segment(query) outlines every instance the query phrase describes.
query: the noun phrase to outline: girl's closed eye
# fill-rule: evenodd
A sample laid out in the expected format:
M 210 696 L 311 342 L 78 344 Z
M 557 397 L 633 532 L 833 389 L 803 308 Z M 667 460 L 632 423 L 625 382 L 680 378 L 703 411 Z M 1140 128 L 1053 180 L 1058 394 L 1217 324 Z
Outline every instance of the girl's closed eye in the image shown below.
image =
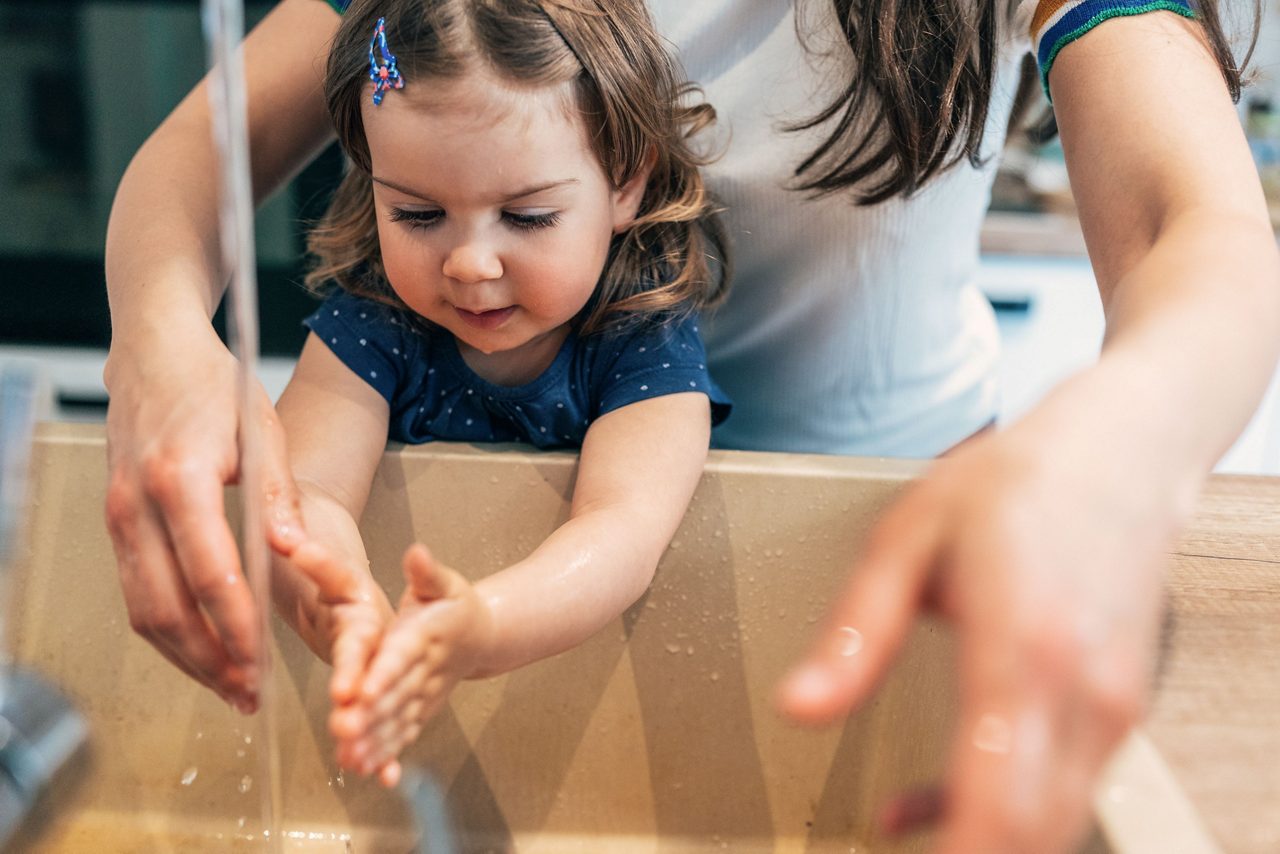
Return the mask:
M 502 211 L 502 218 L 513 227 L 522 230 L 534 230 L 553 227 L 560 221 L 560 212 L 554 211 L 533 214 L 508 211 Z M 438 209 L 424 210 L 411 210 L 393 207 L 388 214 L 391 222 L 407 222 L 411 229 L 425 229 L 437 224 L 444 219 L 444 212 Z
M 427 228 L 444 219 L 444 211 L 436 209 L 411 210 L 395 207 L 391 207 L 389 214 L 390 222 L 406 222 L 411 229 L 418 229 Z
M 502 215 L 505 220 L 514 227 L 525 230 L 533 230 L 553 227 L 560 221 L 560 211 L 550 211 L 542 213 L 524 213 L 509 211 L 504 211 Z

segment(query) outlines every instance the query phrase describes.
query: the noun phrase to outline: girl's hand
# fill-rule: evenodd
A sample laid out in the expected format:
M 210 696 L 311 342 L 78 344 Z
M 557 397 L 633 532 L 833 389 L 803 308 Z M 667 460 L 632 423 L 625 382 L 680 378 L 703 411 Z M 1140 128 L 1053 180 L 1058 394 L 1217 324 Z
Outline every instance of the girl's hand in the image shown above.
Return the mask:
M 1066 852 L 1086 828 L 1092 786 L 1110 752 L 1145 709 L 1159 624 L 1161 579 L 1166 550 L 1182 514 L 1182 491 L 1135 464 L 1087 439 L 1087 431 L 1041 436 L 1019 424 L 1008 432 L 977 439 L 941 461 L 883 515 L 814 649 L 782 686 L 779 704 L 792 717 L 812 724 L 833 721 L 864 701 L 890 665 L 919 610 L 935 610 L 955 625 L 959 636 L 960 714 L 943 791 L 900 798 L 885 811 L 881 822 L 890 833 L 942 817 L 939 850 L 953 854 L 977 851 Z
M 334 690 L 335 709 L 331 717 L 331 731 L 338 740 L 339 763 L 362 773 L 377 773 L 382 784 L 391 787 L 398 782 L 401 768 L 396 758 L 400 751 L 416 739 L 424 724 L 439 710 L 458 681 L 475 672 L 491 643 L 491 616 L 487 605 L 464 577 L 435 560 L 424 545 L 415 544 L 404 553 L 403 569 L 407 584 L 397 615 L 384 634 L 357 691 Z
M 363 677 L 394 614 L 386 595 L 366 571 L 357 569 L 342 562 L 329 550 L 317 543 L 308 540 L 289 556 L 294 565 L 317 585 L 318 593 L 317 601 L 299 623 L 304 627 L 299 632 L 318 655 L 334 665 L 329 688 L 334 705 L 348 704 L 358 695 Z

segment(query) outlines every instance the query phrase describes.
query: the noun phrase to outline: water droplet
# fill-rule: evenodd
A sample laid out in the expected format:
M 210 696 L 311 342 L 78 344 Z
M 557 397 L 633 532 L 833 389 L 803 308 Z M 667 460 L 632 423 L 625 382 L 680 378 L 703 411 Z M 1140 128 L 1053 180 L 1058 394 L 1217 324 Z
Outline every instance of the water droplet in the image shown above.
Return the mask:
M 243 794 L 247 793 L 252 787 L 253 780 L 249 775 L 245 775 L 241 779 L 238 786 L 239 792 Z
M 691 645 L 686 648 L 686 654 L 691 656 L 695 653 L 694 647 Z
M 203 732 L 201 731 L 197 731 L 195 735 L 195 739 L 198 740 L 202 740 L 203 736 Z
M 244 738 L 244 743 L 247 745 L 252 743 L 252 736 L 250 735 L 245 735 Z
M 840 654 L 844 657 L 850 657 L 860 652 L 863 646 L 863 637 L 860 632 L 852 627 L 845 626 L 839 629 L 840 641 Z
M 238 818 L 238 828 L 242 829 L 245 825 L 246 821 L 246 816 L 242 816 Z
M 198 769 L 194 766 L 185 770 L 181 778 L 181 784 L 185 786 L 190 786 L 196 778 L 198 774 Z
M 720 674 L 716 671 L 713 671 L 709 676 L 710 681 L 714 682 L 718 682 L 720 678 Z
M 679 653 L 680 649 L 679 644 L 673 643 L 668 643 L 665 647 L 666 651 L 671 654 L 675 654 Z
M 236 750 L 237 758 L 244 758 L 246 755 L 246 751 L 242 748 Z
M 985 714 L 980 719 L 975 728 L 972 740 L 975 747 L 983 751 L 991 753 L 1007 754 L 1011 748 L 1012 732 L 1009 723 L 1003 718 L 993 714 Z

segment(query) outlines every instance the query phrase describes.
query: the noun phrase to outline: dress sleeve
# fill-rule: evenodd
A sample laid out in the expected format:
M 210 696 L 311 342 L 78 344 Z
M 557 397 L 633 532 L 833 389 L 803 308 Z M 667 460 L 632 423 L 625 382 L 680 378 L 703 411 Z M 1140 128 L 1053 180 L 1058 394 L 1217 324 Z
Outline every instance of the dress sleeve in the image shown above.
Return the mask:
M 328 4 L 340 15 L 344 15 L 353 0 L 327 0 Z
M 1045 93 L 1049 96 L 1048 77 L 1054 61 L 1063 48 L 1106 20 L 1164 10 L 1194 19 L 1196 16 L 1188 0 L 1039 0 L 1032 18 L 1030 27 L 1032 41 Z
M 383 304 L 338 291 L 324 301 L 321 307 L 303 322 L 343 363 L 393 405 L 406 366 L 412 357 L 413 341 L 409 340 L 408 330 L 399 312 Z
M 694 316 L 683 320 L 660 324 L 651 324 L 610 338 L 601 344 L 603 358 L 599 360 L 593 385 L 597 391 L 594 418 L 640 400 L 686 392 L 702 392 L 710 399 L 713 426 L 723 422 L 729 415 L 731 403 L 728 397 L 711 378 L 707 368 L 705 348 L 699 334 L 698 317 Z

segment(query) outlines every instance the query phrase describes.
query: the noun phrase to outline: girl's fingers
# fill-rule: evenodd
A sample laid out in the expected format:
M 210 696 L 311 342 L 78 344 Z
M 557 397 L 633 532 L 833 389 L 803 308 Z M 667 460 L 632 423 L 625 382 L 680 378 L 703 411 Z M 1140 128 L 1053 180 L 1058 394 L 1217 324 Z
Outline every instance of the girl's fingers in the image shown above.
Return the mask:
M 359 596 L 359 578 L 347 567 L 342 564 L 327 548 L 316 542 L 309 541 L 301 544 L 293 551 L 291 559 L 295 566 L 317 585 L 321 602 L 328 604 L 335 604 L 356 601 Z
M 385 788 L 394 788 L 400 781 L 402 774 L 402 769 L 400 764 L 397 760 L 393 760 L 382 766 L 379 772 L 379 781 Z
M 938 514 L 913 510 L 918 501 L 909 495 L 888 512 L 873 532 L 867 548 L 806 658 L 787 675 L 779 690 L 778 701 L 783 712 L 804 723 L 827 723 L 849 712 L 868 695 L 891 662 L 905 638 L 920 607 L 923 592 L 940 547 Z
M 423 693 L 430 670 L 430 663 L 420 660 L 413 663 L 401 679 L 392 682 L 389 690 L 378 696 L 366 707 L 370 709 L 371 726 L 379 726 L 383 721 L 396 719 L 401 715 L 401 708 Z
M 425 628 L 430 612 L 419 612 L 397 620 L 388 631 L 370 665 L 361 690 L 360 700 L 367 705 L 373 706 L 386 695 L 404 686 L 407 672 L 416 671 L 421 665 L 430 664 L 441 656 L 432 655 L 431 647 L 434 642 L 426 636 Z M 415 687 L 427 675 L 423 672 L 409 687 Z
M 330 697 L 335 706 L 342 706 L 352 703 L 359 695 L 362 679 L 375 652 L 381 635 L 381 626 L 371 613 L 367 618 L 357 618 L 341 626 L 334 641 L 332 653 L 333 671 L 330 682 Z
M 258 401 L 264 441 L 261 460 L 266 511 L 264 515 L 267 528 L 266 535 L 272 548 L 282 555 L 290 555 L 304 540 L 305 532 L 303 527 L 299 492 L 290 469 L 284 429 L 269 399 L 260 387 Z
M 416 543 L 407 549 L 403 557 L 402 566 L 407 588 L 418 601 L 424 602 L 432 601 L 446 597 L 449 590 L 450 572 L 447 568 L 437 562 L 425 545 Z

